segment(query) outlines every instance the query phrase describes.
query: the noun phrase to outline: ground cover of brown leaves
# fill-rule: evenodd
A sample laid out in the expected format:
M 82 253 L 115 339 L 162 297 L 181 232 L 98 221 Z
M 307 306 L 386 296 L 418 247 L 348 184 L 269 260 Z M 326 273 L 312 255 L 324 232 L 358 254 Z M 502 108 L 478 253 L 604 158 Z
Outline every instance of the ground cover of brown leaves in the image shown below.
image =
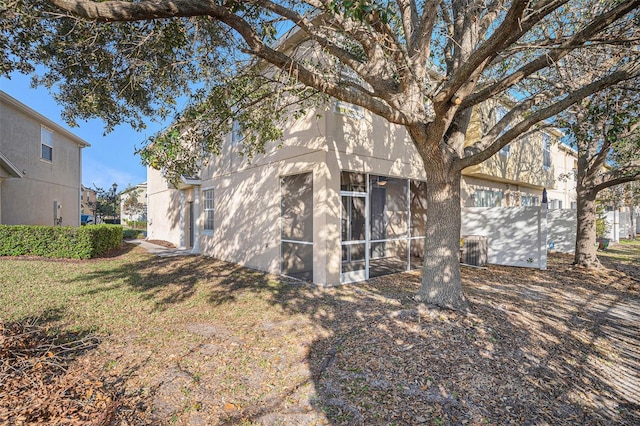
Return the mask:
M 595 272 L 572 268 L 570 256 L 551 255 L 548 271 L 492 266 L 486 269 L 463 268 L 463 286 L 472 308 L 471 314 L 440 310 L 414 302 L 412 297 L 419 285 L 420 274 L 410 273 L 377 278 L 361 284 L 323 289 L 299 283 L 275 281 L 273 277 L 203 257 L 144 258 L 132 267 L 138 275 L 128 285 L 142 296 L 136 327 L 111 330 L 109 335 L 69 335 L 32 322 L 26 331 L 15 324 L 4 324 L 0 396 L 0 423 L 17 424 L 279 424 L 448 425 L 507 424 L 556 425 L 591 424 L 640 425 L 640 280 L 639 249 L 614 248 L 630 253 L 630 260 L 602 257 L 608 271 Z M 47 371 L 47 359 L 56 359 L 56 366 Z M 115 274 L 102 276 L 105 288 Z M 60 350 L 72 341 L 78 350 Z M 170 320 L 157 322 L 159 317 L 171 315 Z M 155 329 L 144 329 L 145 320 Z

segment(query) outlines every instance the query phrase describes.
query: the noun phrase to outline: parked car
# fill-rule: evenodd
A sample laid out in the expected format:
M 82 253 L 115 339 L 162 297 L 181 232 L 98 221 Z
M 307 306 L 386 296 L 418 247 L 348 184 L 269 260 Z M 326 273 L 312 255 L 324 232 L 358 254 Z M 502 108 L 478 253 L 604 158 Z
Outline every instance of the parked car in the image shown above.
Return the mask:
M 85 214 L 81 215 L 81 225 L 88 225 L 95 224 L 95 219 L 93 215 L 90 215 Z

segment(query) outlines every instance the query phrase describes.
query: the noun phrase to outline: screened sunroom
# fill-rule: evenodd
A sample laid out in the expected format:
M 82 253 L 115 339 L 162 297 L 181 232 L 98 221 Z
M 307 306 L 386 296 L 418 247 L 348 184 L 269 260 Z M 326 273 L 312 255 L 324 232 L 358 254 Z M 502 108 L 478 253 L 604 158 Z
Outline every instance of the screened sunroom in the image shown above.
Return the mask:
M 421 268 L 424 252 L 426 209 L 426 183 L 419 181 L 373 174 L 342 171 L 340 175 L 340 283 L 346 283 L 365 280 L 373 277 Z M 314 260 L 313 221 L 313 182 L 311 173 L 281 177 L 281 273 L 310 282 L 313 277 Z

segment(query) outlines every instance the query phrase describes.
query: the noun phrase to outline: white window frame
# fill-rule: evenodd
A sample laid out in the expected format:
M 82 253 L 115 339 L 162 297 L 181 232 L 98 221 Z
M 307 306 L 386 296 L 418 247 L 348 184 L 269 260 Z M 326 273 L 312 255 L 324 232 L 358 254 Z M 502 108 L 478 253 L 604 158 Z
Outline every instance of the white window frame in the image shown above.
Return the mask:
M 549 199 L 549 204 L 548 202 L 549 209 L 561 209 L 563 208 L 563 204 L 562 200 L 558 199 Z
M 476 207 L 482 207 L 489 208 L 502 207 L 502 202 L 504 198 L 504 193 L 502 190 L 488 189 L 476 189 L 474 192 L 474 203 Z M 477 205 L 479 204 L 489 204 L 487 205 Z
M 214 188 L 207 188 L 202 190 L 202 205 L 203 225 L 203 229 L 202 234 L 212 236 L 215 229 L 215 195 Z M 207 198 L 209 194 L 212 195 L 210 199 Z M 211 227 L 209 229 L 209 219 L 211 223 Z M 209 213 L 212 216 L 209 218 Z
M 53 131 L 45 127 L 41 126 L 41 140 L 40 159 L 47 162 L 53 162 Z M 43 148 L 45 147 L 49 148 L 50 158 L 43 157 Z

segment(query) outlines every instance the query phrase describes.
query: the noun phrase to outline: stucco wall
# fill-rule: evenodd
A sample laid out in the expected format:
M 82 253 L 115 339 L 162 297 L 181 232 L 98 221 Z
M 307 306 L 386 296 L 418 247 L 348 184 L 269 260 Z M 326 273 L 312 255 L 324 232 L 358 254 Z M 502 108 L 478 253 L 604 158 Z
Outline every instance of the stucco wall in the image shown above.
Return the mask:
M 6 224 L 25 224 L 54 225 L 54 201 L 62 206 L 57 216 L 62 217 L 61 225 L 80 226 L 81 147 L 61 131 L 50 124 L 44 126 L 53 132 L 53 153 L 51 162 L 41 159 L 41 121 L 4 101 L 0 103 L 0 149 L 23 174 L 21 179 L 7 179 L 2 181 L 2 222 Z
M 164 240 L 172 243 L 177 246 L 180 246 L 182 229 L 180 227 L 183 210 L 181 197 L 183 196 L 179 190 L 171 188 L 163 178 L 160 172 L 151 168 L 147 168 L 148 192 L 148 214 L 147 235 L 149 239 Z
M 204 254 L 246 266 L 275 273 L 280 273 L 280 176 L 309 172 L 313 172 L 313 185 L 315 190 L 323 186 L 325 152 L 320 151 L 291 159 L 243 169 L 237 173 L 229 174 L 202 181 L 201 190 L 214 189 L 214 230 L 209 236 L 206 231 L 201 231 L 199 249 Z M 321 257 L 321 250 L 323 238 L 323 210 L 318 206 L 323 202 L 322 195 L 314 192 L 314 244 L 314 249 L 319 251 L 317 256 L 314 252 L 314 259 Z M 314 277 L 314 281 L 322 283 L 322 277 Z M 320 273 L 321 268 L 315 267 L 316 273 Z M 202 213 L 199 222 L 202 230 Z

